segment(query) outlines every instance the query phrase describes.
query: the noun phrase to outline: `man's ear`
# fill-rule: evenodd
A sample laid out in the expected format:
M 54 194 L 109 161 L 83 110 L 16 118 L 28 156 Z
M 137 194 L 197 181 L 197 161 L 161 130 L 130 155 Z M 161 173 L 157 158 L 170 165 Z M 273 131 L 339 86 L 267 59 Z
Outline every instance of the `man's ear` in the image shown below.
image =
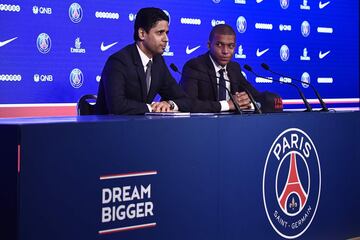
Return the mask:
M 140 40 L 144 40 L 145 36 L 145 30 L 143 28 L 139 28 L 138 31 L 138 36 Z

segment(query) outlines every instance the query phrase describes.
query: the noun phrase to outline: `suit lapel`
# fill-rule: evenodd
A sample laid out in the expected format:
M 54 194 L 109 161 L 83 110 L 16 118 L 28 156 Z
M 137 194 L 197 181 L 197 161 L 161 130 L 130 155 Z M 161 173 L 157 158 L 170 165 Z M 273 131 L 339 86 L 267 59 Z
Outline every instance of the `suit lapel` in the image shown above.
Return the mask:
M 208 67 L 207 66 L 208 71 L 208 75 L 211 82 L 211 84 L 210 84 L 212 89 L 211 89 L 213 92 L 213 96 L 216 98 L 213 100 L 217 101 L 218 97 L 218 91 L 216 75 L 215 69 L 212 62 L 211 61 L 210 57 L 208 52 L 206 55 L 206 63 Z
M 140 56 L 137 49 L 136 44 L 134 44 L 131 53 L 132 51 L 132 54 L 133 62 L 136 68 L 137 76 L 138 74 L 138 79 L 141 89 L 142 101 L 144 101 L 145 103 L 147 96 L 147 92 L 145 78 L 146 78 L 143 65 L 142 64 Z
M 235 94 L 235 92 L 240 91 L 239 88 L 239 84 L 236 77 L 235 77 L 237 73 L 235 72 L 234 71 L 232 67 L 231 66 L 231 61 L 227 66 L 228 75 L 230 82 L 230 90 L 232 94 Z

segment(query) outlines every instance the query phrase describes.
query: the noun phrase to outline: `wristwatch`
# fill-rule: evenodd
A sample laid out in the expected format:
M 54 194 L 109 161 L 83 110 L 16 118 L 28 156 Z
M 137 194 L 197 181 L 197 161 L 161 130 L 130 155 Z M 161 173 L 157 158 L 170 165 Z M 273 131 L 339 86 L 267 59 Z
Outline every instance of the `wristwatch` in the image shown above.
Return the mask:
M 169 100 L 170 101 L 167 101 L 170 106 L 170 110 L 174 110 L 175 106 L 175 103 L 173 101 Z

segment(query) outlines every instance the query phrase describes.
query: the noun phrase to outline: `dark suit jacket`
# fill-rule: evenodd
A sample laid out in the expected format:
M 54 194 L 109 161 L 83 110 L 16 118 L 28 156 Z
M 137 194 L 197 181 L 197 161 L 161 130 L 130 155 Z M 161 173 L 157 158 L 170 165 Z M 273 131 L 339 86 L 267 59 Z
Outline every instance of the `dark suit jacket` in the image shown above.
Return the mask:
M 151 75 L 151 85 L 148 95 L 146 88 L 145 74 L 141 59 L 135 44 L 131 44 L 110 56 L 106 63 L 102 73 L 98 91 L 98 96 L 96 104 L 96 114 L 143 114 L 149 111 L 146 103 L 150 104 L 158 93 L 164 100 L 173 100 L 178 106 L 180 111 L 190 111 L 190 100 L 171 75 L 161 55 L 154 56 L 153 61 Z
M 208 51 L 208 53 L 199 56 L 188 61 L 183 68 L 180 84 L 184 90 L 193 100 L 191 111 L 194 112 L 221 112 L 221 106 L 218 100 L 218 87 L 216 83 L 216 73 Z M 230 85 L 230 90 L 233 95 L 236 92 L 241 92 L 247 89 L 257 102 L 260 102 L 262 106 L 262 110 L 266 112 L 270 112 L 275 110 L 274 98 L 278 96 L 274 94 L 267 92 L 263 94 L 256 90 L 244 77 L 241 72 L 241 69 L 239 64 L 235 62 L 228 62 L 227 68 L 228 76 L 231 82 Z

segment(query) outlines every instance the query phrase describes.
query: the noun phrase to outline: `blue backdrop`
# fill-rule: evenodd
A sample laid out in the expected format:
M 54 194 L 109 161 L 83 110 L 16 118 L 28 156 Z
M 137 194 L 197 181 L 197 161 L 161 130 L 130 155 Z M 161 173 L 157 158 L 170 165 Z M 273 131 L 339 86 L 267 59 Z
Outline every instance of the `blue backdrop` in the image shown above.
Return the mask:
M 279 79 L 261 69 L 260 64 L 264 62 L 270 65 L 273 69 L 310 82 L 316 87 L 324 98 L 337 102 L 342 102 L 347 99 L 355 99 L 355 105 L 359 97 L 359 30 L 358 1 L 353 0 L 349 1 L 242 0 L 164 1 L 116 1 L 112 0 L 72 1 L 8 1 L 0 3 L 0 104 L 27 103 L 75 103 L 82 94 L 96 93 L 102 69 L 107 58 L 113 53 L 132 42 L 134 18 L 137 11 L 142 7 L 155 6 L 164 9 L 170 17 L 170 40 L 165 56 L 167 64 L 174 63 L 181 68 L 187 60 L 207 51 L 208 34 L 214 24 L 227 23 L 234 27 L 237 33 L 237 48 L 234 60 L 243 65 L 249 63 L 259 74 Z M 278 93 L 285 99 L 299 99 L 296 90 L 275 83 L 266 83 L 245 71 L 246 78 L 260 90 L 270 90 Z M 308 98 L 316 98 L 307 85 L 301 86 Z M 179 80 L 179 76 L 173 76 Z

